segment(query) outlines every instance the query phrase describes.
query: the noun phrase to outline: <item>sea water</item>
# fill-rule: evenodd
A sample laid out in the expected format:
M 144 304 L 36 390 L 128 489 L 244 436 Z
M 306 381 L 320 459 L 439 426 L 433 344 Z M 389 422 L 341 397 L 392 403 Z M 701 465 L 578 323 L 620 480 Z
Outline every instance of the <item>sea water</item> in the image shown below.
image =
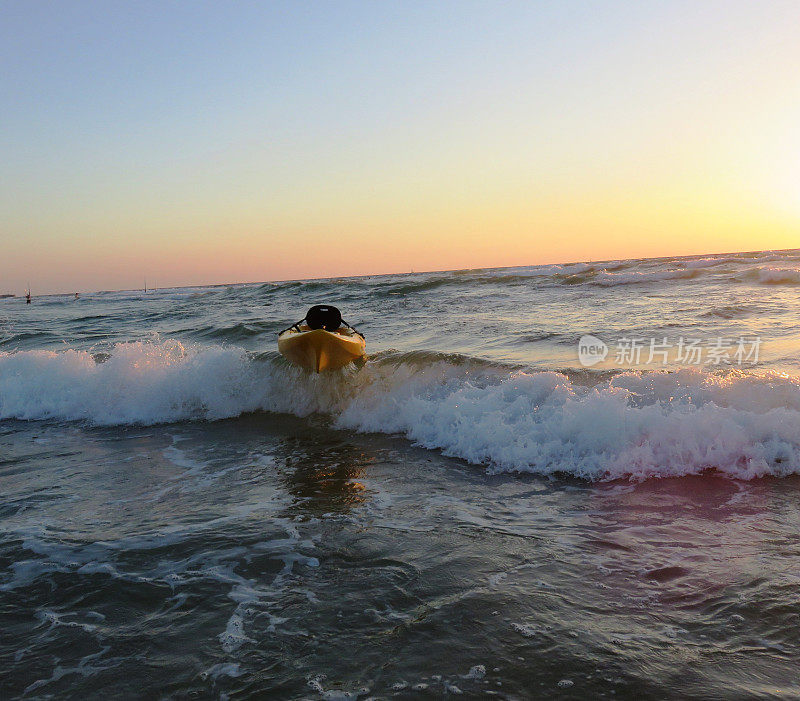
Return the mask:
M 800 652 L 800 250 L 719 255 L 91 294 L 0 299 L 0 693 L 3 697 L 410 698 L 461 695 L 479 697 L 734 698 L 800 695 L 794 664 Z M 317 303 L 334 303 L 367 338 L 368 360 L 362 367 L 314 376 L 289 365 L 276 351 L 276 335 Z

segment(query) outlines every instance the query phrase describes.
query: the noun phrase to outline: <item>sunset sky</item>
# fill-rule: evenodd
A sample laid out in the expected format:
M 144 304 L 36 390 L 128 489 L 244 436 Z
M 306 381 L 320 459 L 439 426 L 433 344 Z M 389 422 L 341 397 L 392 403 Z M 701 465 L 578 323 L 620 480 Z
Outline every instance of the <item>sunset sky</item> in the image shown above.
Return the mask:
M 140 287 L 144 278 L 164 286 L 703 253 L 800 247 L 800 2 L 557 2 L 156 2 L 0 1 L 0 292 L 47 292 Z

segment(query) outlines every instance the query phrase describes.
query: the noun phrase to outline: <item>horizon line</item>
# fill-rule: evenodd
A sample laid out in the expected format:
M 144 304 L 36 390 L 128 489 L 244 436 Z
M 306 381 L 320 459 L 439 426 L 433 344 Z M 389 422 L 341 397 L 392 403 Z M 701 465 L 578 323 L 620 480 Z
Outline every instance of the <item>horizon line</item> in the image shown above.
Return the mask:
M 342 279 L 352 279 L 383 276 L 458 272 L 466 271 L 495 270 L 543 266 L 564 266 L 585 263 L 594 264 L 633 261 L 653 261 L 674 260 L 773 252 L 782 253 L 800 251 L 800 247 L 781 249 L 761 249 L 680 255 L 631 258 L 625 259 L 579 260 L 551 263 L 447 269 L 438 269 L 404 272 L 372 273 L 357 275 L 330 276 L 271 280 L 258 280 L 217 283 L 205 283 L 190 285 L 176 285 L 154 288 L 149 291 L 139 288 L 125 288 L 110 290 L 97 290 L 89 292 L 58 292 L 34 295 L 30 297 L 71 296 L 75 294 L 93 294 L 142 291 L 145 295 L 158 290 L 193 289 L 211 287 L 230 287 L 261 284 L 279 284 L 291 282 L 307 282 Z M 17 298 L 17 293 L 0 293 L 0 298 Z

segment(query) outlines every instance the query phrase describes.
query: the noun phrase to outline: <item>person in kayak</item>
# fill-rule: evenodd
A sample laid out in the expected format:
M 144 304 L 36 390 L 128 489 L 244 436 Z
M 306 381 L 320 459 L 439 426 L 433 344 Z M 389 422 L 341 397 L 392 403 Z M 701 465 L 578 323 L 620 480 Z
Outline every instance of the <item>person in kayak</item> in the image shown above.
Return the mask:
M 309 309 L 305 317 L 280 333 L 278 339 L 278 351 L 296 365 L 318 373 L 324 370 L 335 370 L 364 357 L 365 351 L 365 340 L 363 335 L 344 321 L 339 310 L 331 305 L 315 305 Z
M 305 318 L 306 324 L 312 329 L 323 329 L 330 332 L 338 330 L 341 326 L 343 322 L 341 314 L 337 307 L 327 305 L 315 305 L 309 309 Z
M 304 323 L 310 330 L 323 329 L 330 332 L 335 332 L 343 326 L 350 330 L 362 338 L 364 338 L 362 334 L 343 320 L 340 310 L 332 305 L 315 305 L 310 308 L 305 317 L 288 328 L 280 332 L 279 335 L 291 329 L 299 330 Z

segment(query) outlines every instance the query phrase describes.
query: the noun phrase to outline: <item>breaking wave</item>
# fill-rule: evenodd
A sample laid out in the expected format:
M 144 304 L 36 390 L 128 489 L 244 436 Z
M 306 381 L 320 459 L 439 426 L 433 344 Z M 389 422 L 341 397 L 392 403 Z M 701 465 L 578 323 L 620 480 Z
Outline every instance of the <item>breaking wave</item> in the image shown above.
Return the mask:
M 800 270 L 794 269 L 766 268 L 751 272 L 757 275 L 758 281 L 764 284 L 800 284 Z
M 698 277 L 702 271 L 696 269 L 683 269 L 679 270 L 653 271 L 612 273 L 606 272 L 601 272 L 591 281 L 602 286 L 610 286 L 648 283 L 668 280 L 683 279 L 690 279 Z
M 681 476 L 713 470 L 735 479 L 800 474 L 800 383 L 779 374 L 732 372 L 718 374 L 696 371 L 573 375 L 551 371 L 532 372 L 470 358 L 435 354 L 383 354 L 369 361 L 365 367 L 322 376 L 311 375 L 290 366 L 271 353 L 257 358 L 235 347 L 184 344 L 169 340 L 117 344 L 109 355 L 98 358 L 83 350 L 0 352 L 0 419 L 78 421 L 94 425 L 150 424 L 224 419 L 255 411 L 327 415 L 335 427 L 359 431 L 401 434 L 418 444 L 499 472 L 515 471 L 547 475 L 565 474 L 592 480 Z
M 655 259 L 624 260 L 526 266 L 510 268 L 478 269 L 364 277 L 301 280 L 258 284 L 254 289 L 261 299 L 284 293 L 301 293 L 321 296 L 351 294 L 384 297 L 411 295 L 457 286 L 490 285 L 596 285 L 602 287 L 614 287 L 620 285 L 656 283 L 662 281 L 723 277 L 727 280 L 768 284 L 800 284 L 800 270 L 766 267 L 761 267 L 770 263 L 786 263 L 800 259 L 791 252 L 767 252 L 756 254 L 732 254 L 694 258 L 658 259 L 659 269 L 652 269 Z M 217 288 L 201 294 L 221 294 L 233 288 Z

